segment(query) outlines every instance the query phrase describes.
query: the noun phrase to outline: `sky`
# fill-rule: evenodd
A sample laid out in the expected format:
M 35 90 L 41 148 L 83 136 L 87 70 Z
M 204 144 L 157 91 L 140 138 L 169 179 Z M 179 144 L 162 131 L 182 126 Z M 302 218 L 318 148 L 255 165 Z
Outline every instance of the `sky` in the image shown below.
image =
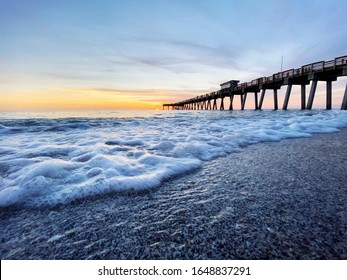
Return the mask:
M 33 110 L 106 109 L 162 109 L 162 103 L 175 102 L 217 90 L 222 82 L 235 79 L 245 82 L 280 71 L 283 55 L 283 70 L 300 67 L 305 64 L 347 55 L 347 0 L 340 0 L 292 0 L 246 1 L 222 0 L 34 0 L 0 0 L 0 110 L 14 110 L 18 111 Z M 333 84 L 333 103 L 340 104 L 347 79 L 343 77 Z M 324 106 L 324 85 L 318 85 L 317 106 Z M 294 91 L 289 105 L 299 104 L 299 95 Z M 271 101 L 268 97 L 264 106 L 272 106 Z M 284 95 L 282 88 L 279 97 Z

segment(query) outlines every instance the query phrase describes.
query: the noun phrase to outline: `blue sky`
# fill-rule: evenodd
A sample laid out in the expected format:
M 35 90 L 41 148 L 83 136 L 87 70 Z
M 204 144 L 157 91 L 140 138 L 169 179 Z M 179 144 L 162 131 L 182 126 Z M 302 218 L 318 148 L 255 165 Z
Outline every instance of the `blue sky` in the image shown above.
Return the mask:
M 270 75 L 280 70 L 282 54 L 284 58 L 284 69 L 299 67 L 307 63 L 324 60 L 347 54 L 347 2 L 334 0 L 324 1 L 259 1 L 207 0 L 113 0 L 36 1 L 0 0 L 0 95 L 5 98 L 8 107 L 18 100 L 17 109 L 26 105 L 18 101 L 22 98 L 42 98 L 42 108 L 56 108 L 49 101 L 70 100 L 73 105 L 83 98 L 99 104 L 105 102 L 112 103 L 116 109 L 131 99 L 143 101 L 140 106 L 155 108 L 162 102 L 179 100 L 216 90 L 221 82 L 232 79 L 247 81 L 263 76 Z

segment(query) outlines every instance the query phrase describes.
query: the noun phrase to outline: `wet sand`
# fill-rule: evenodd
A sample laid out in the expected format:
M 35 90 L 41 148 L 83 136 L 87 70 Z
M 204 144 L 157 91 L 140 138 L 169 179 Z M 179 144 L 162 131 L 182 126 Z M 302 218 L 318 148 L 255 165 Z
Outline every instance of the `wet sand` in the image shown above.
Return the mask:
M 107 195 L 56 207 L 52 209 L 0 209 L 1 230 L 0 259 L 347 259 L 347 174 L 346 170 L 347 156 L 347 128 L 338 133 L 317 134 L 310 138 L 290 139 L 279 142 L 262 143 L 249 146 L 242 151 L 204 163 L 202 168 L 179 178 L 174 178 L 155 189 L 140 193 L 127 193 Z

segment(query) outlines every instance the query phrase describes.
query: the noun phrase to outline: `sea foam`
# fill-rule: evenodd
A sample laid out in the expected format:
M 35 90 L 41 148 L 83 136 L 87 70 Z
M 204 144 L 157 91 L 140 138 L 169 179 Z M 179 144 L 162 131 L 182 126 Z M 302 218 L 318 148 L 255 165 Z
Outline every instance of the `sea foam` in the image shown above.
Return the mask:
M 0 118 L 0 206 L 39 207 L 52 206 L 91 196 L 129 190 L 142 190 L 159 186 L 165 180 L 185 173 L 200 167 L 203 162 L 235 152 L 240 152 L 248 145 L 261 142 L 278 141 L 288 138 L 308 137 L 313 133 L 337 132 L 341 128 L 347 126 L 347 111 L 223 111 L 170 111 L 158 112 L 140 116 L 114 117 L 113 113 L 103 117 L 87 118 L 83 117 L 69 118 Z

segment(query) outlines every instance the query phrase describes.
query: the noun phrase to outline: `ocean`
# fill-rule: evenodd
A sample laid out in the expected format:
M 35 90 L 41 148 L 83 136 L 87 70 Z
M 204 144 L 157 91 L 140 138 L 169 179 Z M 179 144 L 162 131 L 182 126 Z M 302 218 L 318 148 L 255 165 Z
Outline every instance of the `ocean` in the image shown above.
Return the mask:
M 203 163 L 234 153 L 241 153 L 250 145 L 262 142 L 271 142 L 289 138 L 309 137 L 314 133 L 331 133 L 347 126 L 347 111 L 333 110 L 329 111 L 323 110 L 301 111 L 297 110 L 281 111 L 272 111 L 268 110 L 258 111 L 239 111 L 88 111 L 0 113 L 0 207 L 16 206 L 20 208 L 31 207 L 50 207 L 67 203 L 80 199 L 87 199 L 97 196 L 105 196 L 119 192 L 144 190 L 160 187 L 163 181 L 173 180 L 201 167 Z

